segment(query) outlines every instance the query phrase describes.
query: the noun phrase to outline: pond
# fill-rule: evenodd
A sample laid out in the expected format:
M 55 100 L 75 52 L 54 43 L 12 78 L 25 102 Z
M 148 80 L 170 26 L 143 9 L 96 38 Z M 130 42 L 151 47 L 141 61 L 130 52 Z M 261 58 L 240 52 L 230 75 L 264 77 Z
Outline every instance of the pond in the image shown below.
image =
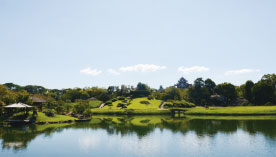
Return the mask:
M 12 127 L 0 127 L 0 140 L 1 146 L 0 156 L 6 157 L 13 156 L 24 156 L 28 157 L 37 156 L 113 156 L 211 156 L 251 156 L 261 157 L 268 156 L 276 156 L 276 117 L 193 117 L 174 118 L 163 116 L 133 116 L 129 117 L 99 116 L 94 116 L 91 122 L 87 122 L 67 124 L 35 125 Z

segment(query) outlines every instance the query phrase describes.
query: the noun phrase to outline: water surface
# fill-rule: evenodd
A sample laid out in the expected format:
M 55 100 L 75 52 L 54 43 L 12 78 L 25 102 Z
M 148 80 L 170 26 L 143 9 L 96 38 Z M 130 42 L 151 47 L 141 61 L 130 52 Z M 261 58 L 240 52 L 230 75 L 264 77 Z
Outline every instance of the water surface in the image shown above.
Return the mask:
M 48 156 L 52 155 L 59 156 L 251 156 L 276 156 L 276 117 L 243 117 L 239 118 L 197 117 L 175 118 L 159 116 L 114 117 L 104 116 L 93 117 L 91 122 L 68 124 L 42 125 L 36 125 L 16 127 L 0 127 L 0 140 L 2 147 L 0 153 L 0 157 L 17 156 Z

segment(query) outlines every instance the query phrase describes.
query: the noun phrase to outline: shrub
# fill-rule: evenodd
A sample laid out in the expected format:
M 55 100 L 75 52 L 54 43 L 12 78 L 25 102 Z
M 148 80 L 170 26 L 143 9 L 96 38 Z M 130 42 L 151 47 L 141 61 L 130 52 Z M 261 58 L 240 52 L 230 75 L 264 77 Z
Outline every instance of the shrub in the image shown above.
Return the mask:
M 117 107 L 126 108 L 127 108 L 127 104 L 122 103 L 118 103 Z
M 76 105 L 75 105 L 73 109 L 73 112 L 79 114 L 83 114 L 84 111 L 88 108 L 90 107 L 86 104 L 81 103 Z
M 151 103 L 148 101 L 140 101 L 141 104 L 144 104 L 149 105 Z
M 149 100 L 153 100 L 155 98 L 151 95 L 150 95 L 146 98 Z
M 169 108 L 173 107 L 173 103 L 171 102 L 166 102 L 164 105 L 165 108 Z
M 83 113 L 83 115 L 87 117 L 91 117 L 92 113 L 92 111 L 90 109 L 86 109 Z
M 117 100 L 118 99 L 114 98 L 110 101 L 114 102 L 117 101 Z
M 180 100 L 182 101 L 173 101 L 172 104 L 173 102 L 173 107 L 188 108 L 196 107 L 195 106 L 195 104 L 188 102 L 184 100 Z
M 123 103 L 128 103 L 128 101 L 126 100 L 122 100 Z
M 127 98 L 123 97 L 119 97 L 118 100 L 125 100 Z
M 112 106 L 112 101 L 107 101 L 105 104 L 105 105 Z
M 270 102 L 268 102 L 264 105 L 267 106 L 272 106 L 274 105 Z
M 66 110 L 64 106 L 60 105 L 58 105 L 55 109 L 57 113 L 62 113 L 66 111 L 64 110 Z
M 54 110 L 50 109 L 46 111 L 45 110 L 45 115 L 49 117 L 54 117 L 55 113 Z

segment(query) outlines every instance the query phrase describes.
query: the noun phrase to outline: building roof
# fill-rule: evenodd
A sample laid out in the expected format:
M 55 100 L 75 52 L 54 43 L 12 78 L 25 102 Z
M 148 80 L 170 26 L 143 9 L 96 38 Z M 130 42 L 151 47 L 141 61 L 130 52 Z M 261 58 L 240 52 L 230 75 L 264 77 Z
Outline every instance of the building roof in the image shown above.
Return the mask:
M 3 107 L 5 108 L 31 108 L 32 106 L 26 104 L 20 103 L 14 103 L 16 104 L 13 104 L 9 105 Z
M 90 97 L 92 98 L 86 99 L 89 100 L 98 100 L 94 97 Z
M 30 97 L 34 103 L 45 103 L 47 101 L 45 99 L 33 96 Z

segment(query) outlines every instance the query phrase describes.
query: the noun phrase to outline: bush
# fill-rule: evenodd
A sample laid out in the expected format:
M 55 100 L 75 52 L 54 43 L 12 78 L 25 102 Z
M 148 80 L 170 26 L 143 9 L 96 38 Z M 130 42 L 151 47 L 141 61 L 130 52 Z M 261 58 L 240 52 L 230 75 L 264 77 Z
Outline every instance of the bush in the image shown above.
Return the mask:
M 119 97 L 118 100 L 125 100 L 127 98 L 123 97 Z
M 107 101 L 105 104 L 105 105 L 112 106 L 112 101 Z
M 45 115 L 49 117 L 54 117 L 55 113 L 54 110 L 50 109 L 46 111 L 45 110 Z
M 73 109 L 73 112 L 79 114 L 83 114 L 85 110 L 89 108 L 90 107 L 86 104 L 81 103 L 76 105 L 75 105 Z
M 110 101 L 114 102 L 117 101 L 117 100 L 118 99 L 114 98 Z
M 86 109 L 83 113 L 84 116 L 87 117 L 91 117 L 92 113 L 93 112 L 89 109 Z
M 148 101 L 140 101 L 141 104 L 149 105 L 151 103 Z
M 146 98 L 149 100 L 153 100 L 155 98 L 151 95 L 150 95 Z
M 126 108 L 127 108 L 127 104 L 122 103 L 118 103 L 117 107 Z
M 274 105 L 270 102 L 268 102 L 264 105 L 267 106 L 272 106 Z
M 122 100 L 123 103 L 128 103 L 128 101 L 126 100 Z
M 188 108 L 196 107 L 195 106 L 195 104 L 188 102 L 184 100 L 180 100 L 182 101 L 173 101 L 172 104 L 173 102 L 173 107 Z
M 66 110 L 64 106 L 60 105 L 58 105 L 55 110 L 56 110 L 57 113 L 62 113 L 66 111 L 64 110 Z
M 173 107 L 173 103 L 171 102 L 166 102 L 164 105 L 165 108 L 169 108 Z

